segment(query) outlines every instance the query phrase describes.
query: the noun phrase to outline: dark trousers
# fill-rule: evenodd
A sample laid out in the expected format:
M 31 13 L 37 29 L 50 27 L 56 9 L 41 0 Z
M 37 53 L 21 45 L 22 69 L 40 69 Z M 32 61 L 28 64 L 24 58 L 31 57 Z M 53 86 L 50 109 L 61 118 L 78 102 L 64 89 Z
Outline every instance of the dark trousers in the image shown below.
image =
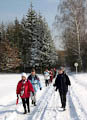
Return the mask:
M 46 86 L 49 85 L 49 80 L 45 80 L 45 84 Z
M 26 111 L 26 106 L 27 104 L 28 113 L 30 111 L 29 98 L 22 98 L 22 102 L 24 109 L 25 113 Z
M 33 95 L 31 92 L 31 99 L 35 104 L 36 102 L 36 94 L 35 91 Z
M 66 106 L 66 94 L 68 93 L 64 92 L 66 93 L 59 91 L 61 102 L 63 108 L 67 107 Z

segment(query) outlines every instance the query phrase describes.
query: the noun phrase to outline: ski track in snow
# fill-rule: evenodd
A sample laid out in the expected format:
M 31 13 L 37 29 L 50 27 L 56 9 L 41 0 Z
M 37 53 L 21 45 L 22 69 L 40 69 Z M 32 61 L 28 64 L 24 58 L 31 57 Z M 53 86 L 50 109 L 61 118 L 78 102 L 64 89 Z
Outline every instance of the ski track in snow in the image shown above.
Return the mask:
M 43 94 L 37 102 L 37 106 L 35 106 L 35 107 L 32 111 L 31 109 L 31 113 L 26 115 L 23 115 L 21 111 L 20 113 L 20 108 L 21 107 L 21 109 L 23 109 L 22 106 L 20 106 L 17 107 L 11 115 L 11 116 L 6 119 L 7 120 L 20 120 L 21 114 L 22 116 L 22 120 L 24 117 L 24 120 L 33 120 L 34 114 L 36 116 L 35 119 L 36 120 L 36 118 L 38 118 L 38 116 L 42 110 L 45 104 L 44 104 L 50 94 L 51 94 L 50 87 L 46 88 L 46 89 Z M 16 118 L 12 118 L 12 116 L 14 117 Z M 29 116 L 29 117 L 28 118 L 28 116 Z M 38 120 L 39 119 L 37 119 L 37 120 Z
M 59 108 L 58 102 L 56 101 L 59 101 L 58 91 L 56 94 L 58 96 L 55 96 L 55 92 L 53 87 L 51 86 L 50 85 L 48 92 L 45 94 L 44 99 L 42 99 L 41 103 L 38 105 L 40 106 L 38 106 L 34 109 L 34 113 L 32 113 L 32 115 L 25 120 L 51 120 L 49 119 L 56 120 L 63 120 L 65 116 L 66 119 L 64 120 L 69 120 L 67 116 L 66 112 L 64 112 L 60 109 Z M 60 113 L 61 111 L 61 115 Z
M 73 87 L 74 85 L 79 86 L 80 89 L 80 87 L 81 85 L 81 88 L 84 88 L 86 87 L 86 89 L 87 89 L 86 84 L 82 84 L 78 81 L 80 81 L 80 78 L 77 82 L 77 78 L 76 80 L 75 76 L 71 76 L 72 82 L 73 83 L 74 83 L 71 88 L 70 94 L 71 94 L 68 98 L 68 102 L 71 98 L 72 103 L 73 101 L 74 106 L 73 107 L 71 102 L 69 106 L 71 106 L 69 107 L 76 109 L 73 111 L 76 111 L 77 115 L 75 115 L 76 117 L 73 119 L 78 120 L 87 120 L 87 112 L 82 104 L 83 101 L 81 99 L 82 95 L 81 97 L 78 93 L 78 91 L 75 91 L 77 90 Z M 70 113 L 73 114 L 73 112 Z M 72 115 L 70 116 L 74 116 L 74 115 Z M 80 90 L 83 91 L 81 89 Z M 80 91 L 79 92 L 80 94 Z M 72 110 L 72 109 L 71 108 L 71 110 Z M 78 90 L 79 90 L 79 89 L 78 89 Z
M 72 93 L 73 95 L 76 100 L 76 102 L 77 102 L 82 113 L 84 114 L 85 118 L 87 117 L 87 113 L 84 109 L 78 97 L 72 89 Z
M 13 110 L 14 109 L 11 114 L 8 115 L 6 114 L 3 120 L 20 120 L 20 118 L 23 120 L 51 120 L 49 119 L 56 120 L 64 120 L 62 119 L 67 120 L 71 120 L 69 119 L 68 118 L 66 112 L 66 110 L 64 113 L 60 107 L 59 102 L 60 104 L 60 99 L 58 93 L 59 92 L 55 92 L 53 87 L 51 84 L 50 86 L 46 88 L 46 89 L 40 98 L 37 102 L 37 106 L 33 107 L 32 106 L 31 112 L 30 114 L 24 115 L 23 116 L 22 111 L 19 110 L 22 109 L 23 109 L 21 104 L 20 102 L 20 106 L 19 104 L 16 109 L 15 104 L 9 105 L 9 107 L 7 106 L 8 107 L 4 110 L 6 111 L 6 109 L 7 111 L 7 113 L 10 112 L 11 112 L 10 109 L 10 107 L 10 105 Z M 8 111 L 7 108 L 8 110 L 9 108 L 9 111 Z M 3 109 L 2 112 L 3 114 Z M 65 117 L 66 119 L 63 118 Z
M 58 92 L 59 91 L 55 92 L 55 88 L 54 90 L 52 83 L 49 87 L 44 87 L 44 90 L 43 90 L 41 95 L 37 101 L 37 106 L 33 107 L 35 106 L 30 105 L 31 112 L 25 115 L 23 115 L 23 107 L 20 101 L 19 102 L 19 103 L 16 107 L 15 102 L 17 100 L 15 100 L 10 103 L 6 105 L 0 105 L 0 120 L 87 120 L 87 111 L 84 106 L 84 104 L 82 104 L 81 97 L 78 91 L 80 90 L 74 88 L 76 87 L 80 88 L 80 86 L 83 90 L 86 89 L 87 91 L 87 88 L 85 84 L 81 84 L 78 79 L 74 78 L 76 77 L 72 75 L 70 75 L 70 78 L 72 82 L 72 86 L 70 90 L 70 92 L 68 92 L 67 99 L 66 111 L 64 111 L 60 108 L 61 104 L 60 101 L 60 97 Z M 75 85 L 77 86 L 74 86 Z
M 87 89 L 87 83 L 82 82 L 78 81 L 78 80 L 75 76 L 74 74 L 73 76 L 72 76 L 75 81 L 75 83 L 76 83 L 82 86 L 86 89 Z
M 27 120 L 29 119 L 32 120 L 30 119 L 35 120 L 36 120 L 41 116 L 42 117 L 44 113 L 44 111 L 45 111 L 49 100 L 51 99 L 52 91 L 50 87 L 48 87 L 45 92 L 42 96 L 40 100 L 37 104 L 36 108 L 32 111 L 32 113 Z
M 69 110 L 71 118 L 73 120 L 80 120 L 76 111 L 75 105 L 74 104 L 72 100 L 72 98 L 69 94 L 68 97 L 68 102 L 69 108 L 70 112 Z M 72 111 L 73 111 L 73 112 L 72 113 Z

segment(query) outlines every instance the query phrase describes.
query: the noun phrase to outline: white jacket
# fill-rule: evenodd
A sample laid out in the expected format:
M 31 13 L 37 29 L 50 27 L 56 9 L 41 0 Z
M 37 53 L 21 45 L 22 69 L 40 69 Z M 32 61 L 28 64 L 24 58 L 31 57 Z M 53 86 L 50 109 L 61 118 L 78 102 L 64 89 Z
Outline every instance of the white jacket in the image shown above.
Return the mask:
M 49 80 L 50 79 L 50 75 L 49 72 L 44 72 L 44 78 L 45 80 Z

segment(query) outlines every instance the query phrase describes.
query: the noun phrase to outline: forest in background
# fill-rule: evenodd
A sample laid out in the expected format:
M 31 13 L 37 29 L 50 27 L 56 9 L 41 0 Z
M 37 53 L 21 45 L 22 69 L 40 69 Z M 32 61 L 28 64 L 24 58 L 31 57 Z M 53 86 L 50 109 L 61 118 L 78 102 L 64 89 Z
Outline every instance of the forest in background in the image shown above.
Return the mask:
M 33 8 L 31 3 L 31 5 L 28 11 L 28 12 L 25 17 L 24 16 L 20 23 L 17 17 L 14 22 L 12 22 L 7 25 L 5 25 L 2 21 L 2 24 L 0 24 L 0 72 L 22 72 L 20 71 L 30 72 L 30 71 L 32 67 L 41 72 L 46 68 L 51 68 L 56 67 L 56 66 L 58 62 L 58 58 L 55 47 L 54 42 L 51 35 L 51 32 L 47 23 L 44 17 L 39 13 L 37 13 Z
M 0 25 L 0 72 L 20 72 L 22 71 L 29 72 L 31 69 L 33 67 L 42 73 L 44 69 L 48 67 L 49 69 L 54 67 L 58 68 L 58 66 L 63 66 L 68 67 L 73 71 L 75 71 L 75 67 L 74 64 L 78 62 L 78 68 L 79 72 L 83 71 L 86 72 L 87 70 L 87 1 L 85 0 L 60 0 L 58 4 L 57 13 L 55 17 L 55 21 L 53 25 L 56 30 L 57 35 L 53 38 L 51 31 L 44 17 L 39 13 L 37 13 L 33 8 L 31 3 L 31 5 L 28 11 L 28 12 L 22 20 L 20 22 L 16 17 L 15 21 L 12 22 L 7 25 L 2 22 Z M 63 50 L 56 50 L 56 49 L 54 44 L 55 38 L 59 37 L 57 38 L 62 41 L 61 43 L 63 47 Z M 58 41 L 57 44 L 59 43 Z

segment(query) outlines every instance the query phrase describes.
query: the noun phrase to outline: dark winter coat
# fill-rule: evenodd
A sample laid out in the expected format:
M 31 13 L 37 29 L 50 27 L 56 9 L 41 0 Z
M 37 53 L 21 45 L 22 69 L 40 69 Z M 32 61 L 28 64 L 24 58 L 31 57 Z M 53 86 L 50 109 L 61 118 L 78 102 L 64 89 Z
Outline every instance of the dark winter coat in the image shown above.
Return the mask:
M 23 98 L 29 98 L 30 96 L 30 92 L 34 92 L 34 90 L 32 84 L 31 85 L 30 81 L 26 81 L 20 80 L 22 81 L 19 81 L 17 86 L 16 93 L 16 94 L 20 94 L 20 97 Z
M 37 75 L 33 76 L 31 74 L 28 78 L 28 79 L 31 83 L 33 87 L 35 92 L 37 92 L 38 88 L 38 86 L 41 90 L 42 88 L 39 77 Z
M 50 73 L 50 80 L 52 83 L 53 77 L 53 72 L 52 71 L 48 72 Z
M 56 76 L 57 72 L 55 68 L 54 69 L 54 79 Z
M 68 89 L 68 85 L 71 85 L 69 78 L 65 73 L 61 74 L 58 74 L 56 79 L 55 82 L 54 87 L 55 85 L 56 89 L 60 89 L 58 90 L 63 93 L 67 93 Z
M 39 77 L 36 75 L 35 74 L 34 80 L 39 80 L 40 81 Z M 31 73 L 28 77 L 28 81 L 29 79 L 31 82 L 32 78 L 32 76 Z

